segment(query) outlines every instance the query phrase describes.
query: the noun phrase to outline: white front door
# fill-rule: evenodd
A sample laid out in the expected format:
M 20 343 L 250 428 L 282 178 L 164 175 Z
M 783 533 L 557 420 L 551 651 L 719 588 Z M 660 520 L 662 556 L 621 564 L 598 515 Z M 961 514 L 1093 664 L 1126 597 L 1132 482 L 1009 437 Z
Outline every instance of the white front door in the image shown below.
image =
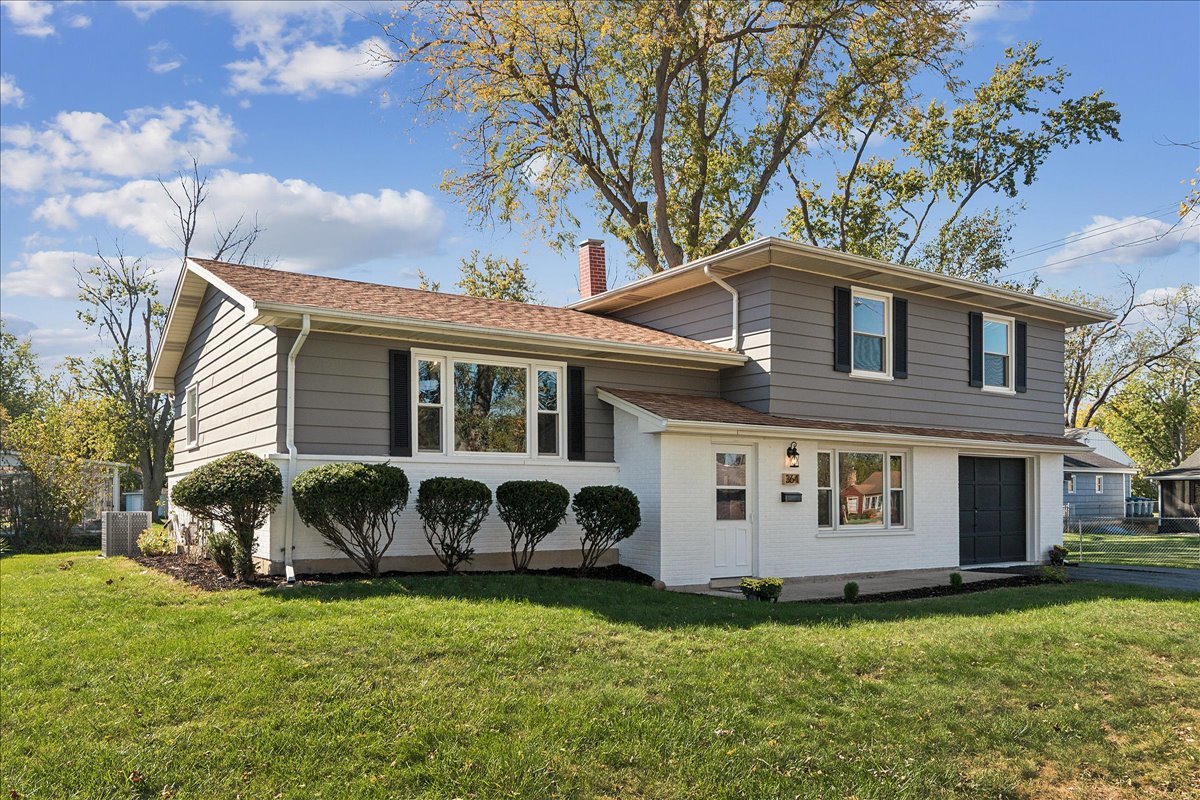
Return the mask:
M 712 578 L 747 576 L 751 574 L 753 516 L 751 500 L 751 449 L 720 445 L 714 450 L 715 504 L 714 568 Z

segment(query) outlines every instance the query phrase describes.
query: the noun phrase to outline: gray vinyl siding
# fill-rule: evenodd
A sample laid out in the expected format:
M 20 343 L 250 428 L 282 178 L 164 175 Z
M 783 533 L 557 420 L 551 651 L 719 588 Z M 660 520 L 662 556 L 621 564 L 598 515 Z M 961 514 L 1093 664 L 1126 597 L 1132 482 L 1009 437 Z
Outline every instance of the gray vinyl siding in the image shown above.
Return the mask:
M 759 270 L 730 277 L 727 282 L 739 292 L 739 330 L 742 351 L 752 359 L 745 366 L 725 369 L 721 372 L 720 393 L 724 398 L 764 413 L 770 412 L 772 300 L 772 276 L 770 270 Z M 715 283 L 642 303 L 621 313 L 620 318 L 639 324 L 726 347 L 730 346 L 732 302 L 731 294 Z
M 1125 501 L 1128 495 L 1128 476 L 1122 474 L 1089 472 L 1066 470 L 1064 473 L 1063 504 L 1069 507 L 1069 515 L 1079 517 L 1125 517 Z M 1076 479 L 1076 491 L 1072 494 L 1067 492 L 1067 480 L 1072 474 Z M 1103 493 L 1095 493 L 1095 483 L 1097 475 L 1102 479 Z
M 278 408 L 282 401 L 277 338 L 273 329 L 247 323 L 242 308 L 219 290 L 209 287 L 202 302 L 175 377 L 174 470 L 185 470 L 196 464 L 238 450 L 273 452 L 281 447 Z M 198 446 L 190 448 L 186 440 L 186 420 L 183 413 L 186 391 L 193 382 L 198 384 Z
M 388 353 L 395 349 L 444 349 L 503 357 L 530 358 L 505 351 L 458 347 L 443 348 L 406 342 L 315 332 L 306 341 L 296 362 L 296 445 L 300 454 L 388 456 L 390 427 Z M 606 360 L 568 360 L 568 365 L 584 367 L 585 403 L 585 452 L 587 461 L 609 462 L 613 461 L 613 427 L 612 408 L 598 399 L 596 387 L 607 386 L 717 396 L 719 389 L 718 372 L 622 364 Z M 293 331 L 280 331 L 280 349 L 285 361 L 297 333 Z M 561 357 L 546 357 L 549 362 L 562 362 Z M 281 424 L 285 424 L 285 408 L 281 412 Z M 280 369 L 285 375 L 286 362 Z
M 893 294 L 908 301 L 908 378 L 885 381 L 854 378 L 833 369 L 833 286 L 853 283 L 780 267 L 769 267 L 735 276 L 730 281 L 741 293 L 743 351 L 753 360 L 745 366 L 722 371 L 721 396 L 760 411 L 806 418 L 887 423 L 997 432 L 1062 435 L 1063 326 L 1027 319 L 1028 327 L 1027 392 L 1013 395 L 984 392 L 968 384 L 968 306 L 921 295 Z M 730 295 L 717 285 L 700 287 L 641 304 L 620 313 L 620 318 L 722 344 L 729 342 Z

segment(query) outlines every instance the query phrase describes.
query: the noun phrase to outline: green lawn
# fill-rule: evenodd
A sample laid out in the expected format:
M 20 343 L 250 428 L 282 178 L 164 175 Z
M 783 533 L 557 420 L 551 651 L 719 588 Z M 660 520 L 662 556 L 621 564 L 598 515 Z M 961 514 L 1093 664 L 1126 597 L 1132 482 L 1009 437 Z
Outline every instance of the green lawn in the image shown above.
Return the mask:
M 12 556 L 1 559 L 0 790 L 4 797 L 286 798 L 499 797 L 709 798 L 1200 797 L 1200 596 L 1086 584 L 1008 589 L 933 600 L 852 606 L 776 605 L 664 593 L 632 585 L 542 577 L 469 576 L 354 582 L 322 587 L 202 594 L 123 559 L 100 560 L 84 552 L 70 556 Z
M 1064 535 L 1064 544 L 1070 551 L 1069 560 L 1073 563 L 1095 563 L 1173 567 L 1200 568 L 1200 534 L 1177 534 L 1106 532 L 1084 532 L 1081 536 L 1078 532 L 1068 531 Z

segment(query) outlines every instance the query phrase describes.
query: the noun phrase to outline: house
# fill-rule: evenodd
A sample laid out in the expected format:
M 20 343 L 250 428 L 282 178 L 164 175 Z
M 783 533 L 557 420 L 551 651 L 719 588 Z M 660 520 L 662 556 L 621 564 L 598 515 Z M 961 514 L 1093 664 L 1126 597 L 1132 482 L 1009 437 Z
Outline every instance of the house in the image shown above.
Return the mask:
M 286 479 L 317 464 L 346 460 L 401 464 L 414 484 L 432 475 L 459 475 L 495 485 L 516 478 L 555 480 L 573 491 L 590 484 L 622 484 L 640 497 L 643 526 L 608 557 L 679 587 L 750 574 L 790 577 L 1039 561 L 1062 537 L 1060 494 L 1064 455 L 1089 452 L 1061 429 L 1064 330 L 1109 318 L 1105 313 L 1047 298 L 766 237 L 617 288 L 608 289 L 603 242 L 588 239 L 579 246 L 581 299 L 563 308 L 481 299 L 193 259 L 180 276 L 152 371 L 152 390 L 174 394 L 177 412 L 172 483 L 198 465 L 238 449 L 259 453 L 279 464 Z M 350 563 L 299 521 L 287 495 L 258 537 L 262 568 L 287 574 L 351 569 Z M 384 569 L 437 569 L 410 504 Z M 475 569 L 503 568 L 509 562 L 507 530 L 493 512 L 476 539 Z M 539 548 L 535 567 L 578 564 L 578 531 L 570 519 Z M 858 496 L 880 507 L 865 519 L 849 503 L 859 475 L 874 483 Z
M 1065 513 L 1072 517 L 1103 517 L 1148 516 L 1135 504 L 1129 502 L 1132 492 L 1132 480 L 1137 471 L 1128 455 L 1102 432 L 1095 428 L 1067 428 L 1065 435 L 1087 446 L 1092 452 L 1071 454 L 1064 457 L 1063 498 Z
M 1174 468 L 1162 471 L 1146 476 L 1156 482 L 1159 489 L 1160 529 L 1170 532 L 1191 532 L 1200 531 L 1200 448 Z

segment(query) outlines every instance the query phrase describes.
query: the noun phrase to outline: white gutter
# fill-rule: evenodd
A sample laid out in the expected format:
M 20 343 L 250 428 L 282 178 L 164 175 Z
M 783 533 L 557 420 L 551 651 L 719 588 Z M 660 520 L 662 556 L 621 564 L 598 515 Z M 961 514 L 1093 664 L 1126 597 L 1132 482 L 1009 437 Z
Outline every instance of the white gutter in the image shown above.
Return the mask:
M 295 442 L 295 361 L 310 332 L 311 322 L 309 314 L 305 313 L 302 318 L 301 330 L 288 355 L 286 398 L 286 448 L 288 456 L 288 469 L 284 484 L 284 556 L 286 580 L 289 584 L 295 582 L 295 575 L 293 562 L 294 510 L 292 506 L 291 484 L 295 476 L 297 457 Z
M 731 350 L 740 352 L 739 318 L 740 302 L 740 296 L 738 290 L 711 272 L 711 266 L 706 264 L 703 268 L 704 275 L 731 294 L 732 299 Z

